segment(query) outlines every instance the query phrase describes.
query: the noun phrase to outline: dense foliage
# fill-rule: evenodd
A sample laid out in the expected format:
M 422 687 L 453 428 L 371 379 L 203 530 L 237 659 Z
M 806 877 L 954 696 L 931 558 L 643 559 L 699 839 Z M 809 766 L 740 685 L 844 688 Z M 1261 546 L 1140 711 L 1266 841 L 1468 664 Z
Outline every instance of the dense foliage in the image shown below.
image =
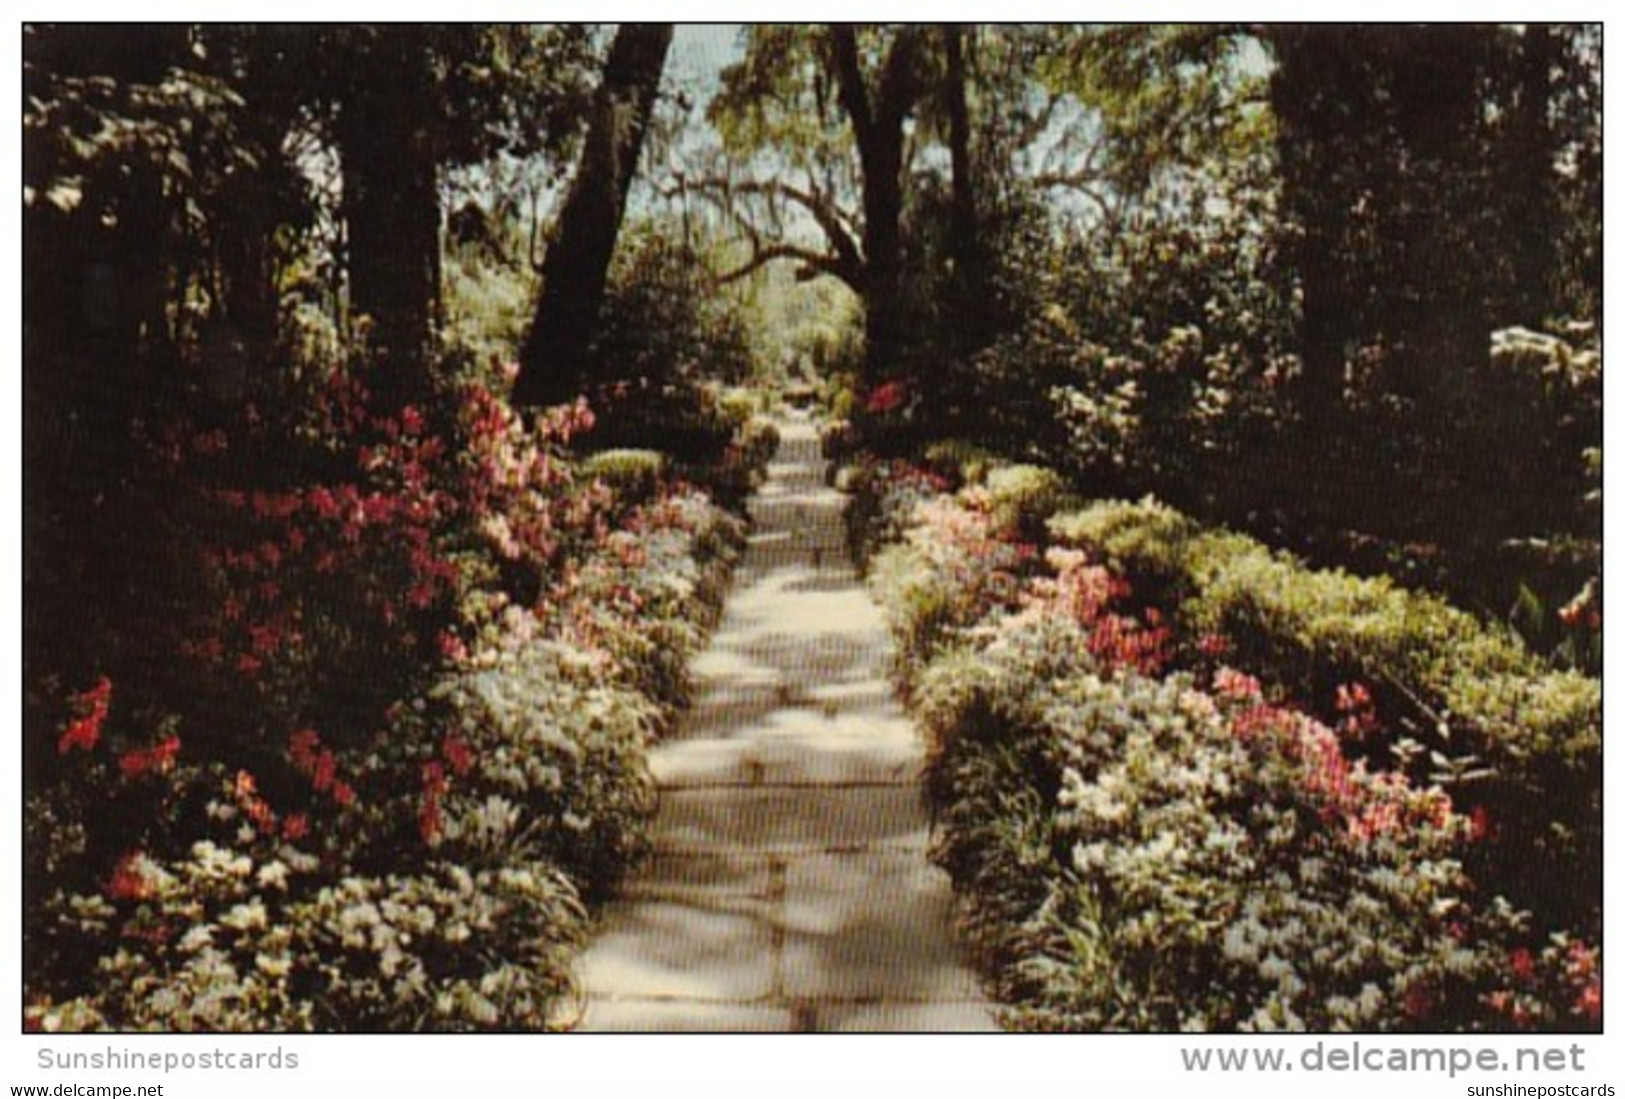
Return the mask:
M 538 410 L 510 403 L 515 307 L 533 293 L 513 255 L 514 225 L 450 242 L 455 317 L 438 333 L 440 246 L 431 232 L 428 283 L 387 283 L 410 243 L 414 175 L 500 156 L 548 159 L 569 152 L 574 99 L 594 44 L 582 28 L 215 29 L 172 27 L 121 38 L 96 28 L 30 28 L 27 223 L 41 279 L 28 299 L 28 643 L 25 673 L 27 1026 L 43 1029 L 541 1029 L 567 1022 L 571 959 L 596 905 L 640 854 L 653 794 L 645 753 L 688 700 L 687 664 L 716 614 L 744 524 L 715 500 L 740 501 L 771 447 L 772 435 L 719 389 L 750 370 L 740 320 L 666 252 L 638 248 L 611 282 L 611 307 L 640 313 L 635 355 L 628 325 L 606 329 L 602 389 Z M 395 188 L 369 171 L 386 110 L 423 123 Z M 367 72 L 425 64 L 432 88 L 387 106 L 366 86 Z M 634 464 L 602 454 L 617 423 L 664 452 Z M 265 68 L 292 55 L 307 65 L 302 78 Z M 247 193 L 268 201 L 245 226 Z
M 700 75 L 691 31 L 663 25 L 26 26 L 23 31 L 25 1020 L 46 1029 L 502 1029 L 558 1026 L 585 920 L 639 854 L 652 791 L 643 755 L 688 701 L 687 663 L 719 608 L 747 497 L 776 443 L 767 412 L 781 396 L 823 402 L 853 538 L 897 629 L 899 681 L 935 745 L 930 781 L 970 933 L 1020 1025 L 1070 1028 L 1591 1029 L 1600 1012 L 1602 534 L 1601 27 L 1586 25 L 750 26 Z
M 1598 883 L 1574 869 L 1601 866 L 1592 844 L 1601 818 L 1596 801 L 1571 802 L 1544 781 L 1595 794 L 1597 697 L 1591 680 L 1547 675 L 1509 639 L 1489 636 L 1440 602 L 1332 574 L 1261 574 L 1195 564 L 1174 584 L 1139 561 L 1178 550 L 1181 538 L 1224 542 L 1164 509 L 1107 506 L 1066 514 L 1040 468 L 970 466 L 981 478 L 951 492 L 966 471 L 939 458 L 935 474 L 898 462 L 869 466 L 857 478 L 856 538 L 875 550 L 871 575 L 898 637 L 898 674 L 932 745 L 929 787 L 941 822 L 936 856 L 961 887 L 963 925 L 1017 1026 L 1045 1029 L 1387 1030 L 1593 1028 L 1600 1016 Z M 1529 745 L 1497 747 L 1490 713 L 1479 741 L 1459 736 L 1431 755 L 1414 736 L 1437 674 L 1494 654 L 1534 692 L 1569 698 L 1579 726 Z M 1291 605 L 1295 616 L 1272 627 L 1267 607 Z M 1387 663 L 1389 651 L 1414 653 L 1416 666 Z M 1384 632 L 1409 631 L 1415 638 L 1391 647 Z M 1238 613 L 1210 613 L 1219 598 Z M 1264 556 L 1278 572 L 1299 567 Z

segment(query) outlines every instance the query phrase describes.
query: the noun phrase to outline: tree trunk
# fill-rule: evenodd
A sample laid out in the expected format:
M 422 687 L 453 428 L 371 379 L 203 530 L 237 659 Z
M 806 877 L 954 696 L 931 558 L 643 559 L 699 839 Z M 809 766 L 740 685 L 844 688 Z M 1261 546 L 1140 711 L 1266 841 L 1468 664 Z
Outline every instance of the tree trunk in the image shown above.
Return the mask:
M 252 84 L 245 95 L 250 109 L 243 114 L 244 139 L 258 161 L 256 170 L 235 172 L 229 178 L 214 214 L 217 221 L 216 259 L 221 310 L 217 319 L 234 351 L 240 354 L 248 370 L 258 372 L 269 368 L 278 336 L 279 302 L 276 280 L 277 251 L 274 241 L 281 208 L 277 189 L 296 171 L 286 161 L 281 149 L 286 116 L 266 109 Z
M 1326 102 L 1326 83 L 1333 86 L 1331 95 L 1336 98 L 1339 72 L 1337 48 L 1323 28 L 1303 27 L 1278 29 L 1271 38 L 1278 65 L 1271 79 L 1270 102 L 1277 120 L 1277 146 L 1282 182 L 1282 206 L 1298 228 L 1291 252 L 1298 277 L 1301 300 L 1301 341 L 1302 374 L 1297 396 L 1311 435 L 1331 426 L 1340 407 L 1346 331 L 1354 317 L 1339 266 L 1343 223 L 1348 215 L 1330 181 L 1326 149 L 1338 139 Z
M 518 405 L 535 406 L 566 400 L 576 392 L 587 371 L 587 360 L 629 191 L 636 170 L 673 33 L 671 24 L 623 24 L 616 34 L 595 100 L 579 163 L 542 268 L 543 285 L 531 331 L 524 345 L 511 399 Z
M 957 263 L 968 268 L 977 261 L 977 216 L 973 170 L 970 151 L 970 127 L 963 42 L 964 28 L 957 24 L 945 24 L 943 34 L 946 68 L 946 104 L 949 123 L 950 158 L 952 178 L 951 218 L 952 246 Z
M 1554 171 L 1554 141 L 1550 117 L 1552 71 L 1557 59 L 1557 44 L 1549 26 L 1531 23 L 1524 32 L 1520 62 L 1518 97 L 1511 128 L 1506 187 L 1510 199 L 1509 220 L 1512 230 L 1513 298 L 1513 320 L 1526 325 L 1541 327 L 1552 306 L 1551 275 L 1555 267 L 1555 242 L 1558 236 Z
M 971 155 L 971 128 L 967 95 L 963 26 L 948 23 L 942 27 L 946 74 L 945 103 L 949 126 L 949 149 L 952 180 L 949 253 L 954 267 L 949 285 L 949 300 L 952 346 L 960 356 L 966 355 L 985 345 L 990 329 L 991 296 L 988 292 L 978 214 L 975 173 Z
M 387 410 L 420 398 L 429 388 L 429 357 L 435 333 L 439 217 L 433 125 L 436 108 L 427 47 L 414 27 L 382 29 L 361 65 L 372 78 L 356 81 L 354 98 L 344 106 L 339 139 L 344 178 L 344 208 L 348 233 L 348 269 L 351 312 L 371 318 L 370 343 L 376 358 L 372 389 L 379 410 Z
M 901 171 L 901 130 L 896 143 L 882 139 L 863 156 L 866 270 L 865 297 L 866 357 L 871 380 L 877 380 L 886 370 L 895 368 L 902 353 L 902 249 L 901 230 L 902 196 L 899 176 Z
M 865 264 L 864 292 L 866 345 L 865 369 L 871 384 L 898 367 L 906 325 L 902 313 L 902 240 L 904 123 L 919 94 L 916 31 L 912 28 L 901 29 L 886 56 L 873 95 L 864 77 L 854 30 L 845 24 L 830 29 L 830 45 L 841 101 L 851 120 L 859 155 L 862 182 Z

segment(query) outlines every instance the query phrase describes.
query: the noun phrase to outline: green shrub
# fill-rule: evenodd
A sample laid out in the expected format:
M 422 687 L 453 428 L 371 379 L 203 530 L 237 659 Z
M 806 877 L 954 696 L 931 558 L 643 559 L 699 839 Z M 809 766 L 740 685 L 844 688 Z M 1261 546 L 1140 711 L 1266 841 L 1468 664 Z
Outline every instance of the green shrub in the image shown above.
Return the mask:
M 448 256 L 444 286 L 445 329 L 444 336 L 448 345 L 465 349 L 478 364 L 511 359 L 514 347 L 520 343 L 534 315 L 537 277 L 523 264 L 506 262 L 460 250 Z
M 160 821 L 123 839 L 117 861 L 90 856 L 82 820 L 87 802 L 82 787 L 52 786 L 30 795 L 29 859 L 41 887 L 30 900 L 28 1025 L 44 1030 L 149 1029 L 206 1031 L 543 1029 L 563 1025 L 557 1007 L 571 992 L 570 960 L 585 933 L 586 903 L 602 898 L 645 846 L 644 827 L 654 799 L 645 750 L 687 695 L 687 664 L 720 606 L 726 574 L 743 540 L 742 523 L 697 491 L 666 490 L 625 514 L 623 528 L 572 546 L 571 563 L 533 605 L 495 588 L 464 592 L 460 630 L 438 638 L 444 658 L 422 691 L 386 712 L 387 731 L 328 750 L 313 728 L 290 736 L 286 771 L 324 797 L 309 809 L 274 767 L 257 772 L 166 762 Z M 126 776 L 118 789 L 149 787 Z M 490 567 L 467 574 L 490 581 Z
M 1489 872 L 1516 900 L 1548 916 L 1554 926 L 1594 925 L 1600 878 L 1600 683 L 1577 673 L 1551 670 L 1510 636 L 1428 594 L 1401 589 L 1385 578 L 1363 579 L 1332 571 L 1316 571 L 1239 534 L 1204 530 L 1172 510 L 1149 501 L 1138 504 L 1109 502 L 1057 517 L 1050 526 L 1056 538 L 1096 554 L 1143 588 L 1159 593 L 1191 635 L 1216 634 L 1229 640 L 1243 665 L 1264 670 L 1302 699 L 1329 698 L 1338 683 L 1360 678 L 1387 692 L 1395 709 L 1414 712 L 1409 733 L 1435 751 L 1446 769 L 1474 772 L 1479 784 L 1459 790 L 1458 796 L 1482 806 L 1513 842 L 1498 846 L 1503 863 Z
M 1139 504 L 1105 503 L 1055 518 L 1050 527 L 1059 540 L 1098 553 L 1113 566 L 1164 585 L 1193 630 L 1224 632 L 1240 644 L 1255 636 L 1267 647 L 1268 667 L 1280 669 L 1307 688 L 1307 677 L 1331 669 L 1397 682 L 1435 709 L 1475 732 L 1485 751 L 1511 760 L 1552 753 L 1581 762 L 1600 747 L 1600 684 L 1571 672 L 1552 672 L 1508 635 L 1430 595 L 1400 589 L 1384 578 L 1359 579 L 1340 572 L 1312 570 L 1245 537 L 1225 532 L 1207 532 L 1170 509 L 1149 501 Z
M 980 484 L 985 482 L 990 472 L 1002 465 L 1005 460 L 992 451 L 972 441 L 956 438 L 940 440 L 927 446 L 923 454 L 925 462 L 929 467 L 959 484 Z
M 967 655 L 937 661 L 922 679 L 917 708 L 937 745 L 931 785 L 943 804 L 940 857 L 970 898 L 968 928 L 1025 1028 L 1079 1030 L 1380 1030 L 1425 1028 L 1443 1019 L 1469 1026 L 1485 1015 L 1478 993 L 1498 980 L 1502 948 L 1458 938 L 1472 896 L 1454 854 L 1462 819 L 1440 818 L 1436 793 L 1398 790 L 1381 777 L 1356 770 L 1345 776 L 1362 798 L 1397 808 L 1409 825 L 1355 841 L 1331 824 L 1315 770 L 1326 761 L 1301 747 L 1306 730 L 1325 738 L 1330 731 L 1285 718 L 1276 733 L 1238 737 L 1236 722 L 1184 676 L 1157 682 L 1131 674 L 1102 679 L 1063 637 L 1038 637 L 1025 628 Z M 1473 928 L 1487 934 L 1505 921 L 1491 910 Z
M 1013 532 L 1030 542 L 1042 536 L 1045 523 L 1061 505 L 1065 495 L 1065 481 L 1053 470 L 1028 464 L 1017 464 L 992 469 L 986 473 L 984 486 L 989 498 L 991 515 L 998 530 Z
M 875 590 L 882 595 L 882 601 L 893 631 L 899 642 L 897 670 L 906 682 L 910 672 L 927 661 L 953 627 L 970 625 L 976 619 L 976 607 L 959 598 L 961 594 L 943 573 L 933 569 L 913 547 L 893 543 L 879 551 L 871 562 L 871 577 Z
M 132 1029 L 217 1033 L 274 1030 L 420 1030 L 545 1029 L 555 1005 L 570 988 L 569 956 L 585 935 L 586 914 L 569 879 L 551 866 L 525 856 L 509 815 L 498 815 L 502 860 L 430 859 L 413 872 L 376 876 L 359 872 L 322 886 L 316 859 L 289 846 L 270 856 L 200 840 L 185 858 L 162 863 L 142 857 L 121 868 L 121 898 L 115 901 L 98 894 L 55 897 L 61 926 L 92 941 L 115 939 L 119 945 L 99 958 L 95 993 L 62 1001 L 38 999 L 27 1008 L 31 1025 L 43 1030 Z
M 885 545 L 901 539 L 912 521 L 917 507 L 947 491 L 951 484 L 944 478 L 899 460 L 883 463 L 870 457 L 839 469 L 833 479 L 837 486 L 852 497 L 844 515 L 850 548 L 860 565 L 867 565 L 872 554 Z
M 468 761 L 466 774 L 453 776 L 434 844 L 457 843 L 493 796 L 514 807 L 527 832 L 536 837 L 537 853 L 565 870 L 589 899 L 601 898 L 643 851 L 643 831 L 655 803 L 645 754 L 657 728 L 657 714 L 650 700 L 627 687 L 601 683 L 591 657 L 559 644 L 541 641 L 484 653 L 468 667 L 448 677 L 431 695 L 450 715 L 441 735 L 455 736 Z
M 582 462 L 583 477 L 601 479 L 615 494 L 618 503 L 625 507 L 635 506 L 651 500 L 657 493 L 666 470 L 667 460 L 660 452 L 646 449 L 618 448 L 594 453 Z

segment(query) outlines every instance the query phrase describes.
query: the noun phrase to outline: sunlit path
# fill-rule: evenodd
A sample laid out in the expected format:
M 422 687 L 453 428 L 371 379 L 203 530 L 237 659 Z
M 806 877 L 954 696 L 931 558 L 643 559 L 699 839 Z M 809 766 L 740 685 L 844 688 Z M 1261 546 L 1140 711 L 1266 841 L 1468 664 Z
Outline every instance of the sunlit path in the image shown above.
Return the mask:
M 725 614 L 709 650 L 696 663 L 699 697 L 683 728 L 652 754 L 662 800 L 653 833 L 655 854 L 611 909 L 579 968 L 586 995 L 582 1030 L 952 1031 L 993 1029 L 991 1014 L 950 939 L 950 882 L 927 861 L 928 824 L 918 788 L 924 748 L 885 680 L 889 644 L 881 614 L 862 587 L 846 551 L 839 493 L 825 487 L 817 435 L 810 421 L 794 416 L 781 424 L 783 444 L 753 505 L 754 531 Z

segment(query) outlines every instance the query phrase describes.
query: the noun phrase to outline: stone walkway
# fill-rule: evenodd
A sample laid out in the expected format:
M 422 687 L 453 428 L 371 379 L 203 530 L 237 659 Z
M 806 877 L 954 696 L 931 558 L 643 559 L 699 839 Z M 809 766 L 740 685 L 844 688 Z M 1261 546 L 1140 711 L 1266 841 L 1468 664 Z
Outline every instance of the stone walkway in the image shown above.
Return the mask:
M 808 419 L 794 415 L 779 424 L 784 441 L 752 506 L 754 530 L 719 630 L 695 667 L 699 692 L 684 727 L 652 753 L 662 801 L 653 828 L 654 855 L 609 910 L 579 969 L 587 997 L 580 1029 L 603 1031 L 963 1031 L 996 1029 L 972 973 L 959 962 L 950 935 L 951 894 L 948 879 L 927 861 L 928 823 L 918 787 L 924 749 L 885 678 L 889 642 L 880 612 L 861 585 L 845 548 L 841 494 L 825 487 L 817 433 Z

